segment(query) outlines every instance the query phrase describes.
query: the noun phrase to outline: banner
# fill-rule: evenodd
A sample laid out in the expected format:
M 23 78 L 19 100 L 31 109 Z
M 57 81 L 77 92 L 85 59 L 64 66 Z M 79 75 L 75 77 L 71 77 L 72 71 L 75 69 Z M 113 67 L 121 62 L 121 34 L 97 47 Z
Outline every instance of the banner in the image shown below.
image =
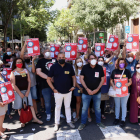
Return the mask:
M 104 53 L 105 47 L 105 43 L 95 43 L 95 55 L 98 57 L 103 55 Z
M 105 77 L 104 84 L 102 85 L 107 85 L 107 80 L 106 71 L 106 67 L 103 67 L 103 69 Z
M 65 54 L 66 60 L 75 60 L 77 56 L 77 43 L 65 43 Z
M 124 84 L 128 83 L 128 79 L 127 78 L 123 78 L 121 79 L 114 79 L 115 83 L 116 91 L 118 92 L 117 97 L 124 97 L 128 95 L 128 87 Z
M 40 55 L 40 50 L 39 39 L 37 38 L 32 38 L 27 40 L 27 44 L 28 56 L 31 56 Z
M 119 43 L 119 41 L 118 36 L 114 35 L 110 35 L 107 45 L 106 51 L 107 50 L 114 51 L 118 49 Z
M 87 50 L 88 43 L 87 38 L 81 37 L 79 37 L 78 40 L 78 52 L 86 52 Z
M 7 80 L 10 81 L 10 76 L 12 69 L 10 68 L 4 68 L 2 72 L 2 73 Z
M 137 34 L 128 34 L 127 36 L 127 40 L 126 47 L 127 51 L 131 51 L 135 52 L 139 51 L 139 35 Z
M 4 104 L 5 103 L 7 103 L 5 104 L 10 103 L 15 100 L 15 97 L 14 92 L 12 86 L 10 82 L 6 82 L 2 84 L 0 84 L 0 93 Z
M 50 44 L 51 56 L 53 58 L 57 58 L 59 51 L 60 53 L 59 47 L 60 49 L 60 45 L 54 44 Z

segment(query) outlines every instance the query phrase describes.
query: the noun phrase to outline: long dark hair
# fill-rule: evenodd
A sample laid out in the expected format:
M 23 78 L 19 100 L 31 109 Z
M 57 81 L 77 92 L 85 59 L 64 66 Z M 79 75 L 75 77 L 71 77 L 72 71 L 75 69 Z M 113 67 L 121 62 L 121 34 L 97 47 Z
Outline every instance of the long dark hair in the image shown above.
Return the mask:
M 12 65 L 12 71 L 17 68 L 16 65 L 16 61 L 20 59 L 21 61 L 22 59 L 22 64 L 23 64 L 22 68 L 25 68 L 25 61 L 24 63 L 23 59 L 19 58 L 15 58 Z

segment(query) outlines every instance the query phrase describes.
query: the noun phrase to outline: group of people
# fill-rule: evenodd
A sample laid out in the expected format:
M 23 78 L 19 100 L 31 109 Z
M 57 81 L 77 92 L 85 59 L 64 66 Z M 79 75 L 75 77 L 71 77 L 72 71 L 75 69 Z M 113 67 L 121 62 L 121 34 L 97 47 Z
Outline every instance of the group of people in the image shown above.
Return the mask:
M 66 119 L 67 123 L 70 128 L 75 128 L 74 124 L 81 118 L 81 123 L 77 130 L 82 130 L 86 125 L 87 119 L 90 123 L 92 120 L 90 112 L 94 108 L 97 126 L 105 129 L 105 125 L 101 122 L 101 119 L 106 119 L 105 115 L 106 101 L 101 100 L 103 94 L 108 93 L 111 85 L 114 90 L 116 90 L 114 82 L 115 79 L 126 78 L 128 79 L 127 87 L 129 92 L 127 96 L 123 97 L 109 97 L 110 109 L 112 113 L 115 107 L 115 119 L 113 123 L 115 125 L 121 124 L 119 125 L 124 128 L 127 113 L 127 109 L 130 113 L 130 123 L 138 123 L 140 97 L 140 65 L 139 61 L 140 57 L 140 53 L 138 51 L 135 55 L 131 52 L 126 52 L 126 43 L 125 41 L 121 55 L 119 57 L 120 51 L 120 47 L 114 52 L 105 49 L 104 56 L 97 57 L 94 53 L 94 47 L 92 50 L 89 46 L 86 53 L 78 52 L 76 60 L 70 61 L 66 60 L 64 51 L 64 48 L 60 48 L 57 59 L 51 58 L 51 54 L 49 46 L 46 48 L 39 57 L 32 57 L 28 56 L 26 47 L 27 45 L 26 41 L 18 57 L 11 53 L 11 49 L 7 47 L 7 51 L 3 58 L 3 62 L 0 63 L 0 67 L 5 66 L 11 67 L 12 71 L 10 76 L 10 80 L 14 91 L 15 96 L 15 100 L 13 103 L 13 109 L 18 110 L 19 116 L 21 115 L 20 110 L 22 107 L 22 101 L 27 102 L 30 107 L 33 117 L 32 123 L 33 122 L 40 124 L 44 123 L 40 120 L 41 116 L 37 108 L 37 91 L 40 94 L 41 108 L 46 114 L 46 121 L 50 121 L 52 117 L 52 113 L 51 109 L 52 103 L 52 96 L 54 96 L 55 102 L 55 123 L 54 130 L 58 131 L 60 124 L 60 118 L 65 118 L 62 112 L 63 100 L 64 104 Z M 8 137 L 3 133 L 6 131 L 11 131 L 8 129 L 3 127 L 3 123 L 7 109 L 10 115 L 12 103 L 7 105 L 2 102 L 2 99 L 0 95 L 0 136 L 4 138 Z M 0 84 L 8 81 L 1 72 L 0 77 Z M 104 85 L 105 76 L 103 70 L 104 66 L 106 69 L 106 85 Z M 121 116 L 121 123 L 120 120 L 120 106 L 122 111 Z M 25 127 L 25 123 L 21 123 L 21 127 Z M 80 114 L 80 110 L 82 106 L 81 116 Z M 72 114 L 74 119 L 72 121 Z

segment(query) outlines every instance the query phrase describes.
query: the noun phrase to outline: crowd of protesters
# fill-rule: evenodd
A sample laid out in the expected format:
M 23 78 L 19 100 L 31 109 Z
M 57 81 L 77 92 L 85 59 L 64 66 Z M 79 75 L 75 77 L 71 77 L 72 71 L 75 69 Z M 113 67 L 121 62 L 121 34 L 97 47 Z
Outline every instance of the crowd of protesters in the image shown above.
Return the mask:
M 64 46 L 60 46 L 60 52 L 58 55 L 57 59 L 51 58 L 51 54 L 50 49 L 48 46 L 43 49 L 40 56 L 30 57 L 27 52 L 27 45 L 26 41 L 20 52 L 19 47 L 14 48 L 17 49 L 13 52 L 11 48 L 7 48 L 5 54 L 3 49 L 3 53 L 2 60 L 0 60 L 0 84 L 7 82 L 7 80 L 2 73 L 3 67 L 8 67 L 12 69 L 10 80 L 14 91 L 15 97 L 15 101 L 7 105 L 2 102 L 2 99 L 0 95 L 0 137 L 4 138 L 8 137 L 3 133 L 11 130 L 7 128 L 3 128 L 3 124 L 6 112 L 8 115 L 9 119 L 14 119 L 11 115 L 12 108 L 13 109 L 18 112 L 19 116 L 21 115 L 20 111 L 22 107 L 23 100 L 29 104 L 33 118 L 32 122 L 43 124 L 41 120 L 42 116 L 37 108 L 37 104 L 38 94 L 41 102 L 40 108 L 42 112 L 46 113 L 46 121 L 50 121 L 52 119 L 52 96 L 54 96 L 55 102 L 54 120 L 55 120 L 54 130 L 57 131 L 60 125 L 60 118 L 66 119 L 67 124 L 71 128 L 75 128 L 75 124 L 80 118 L 81 123 L 77 130 L 82 130 L 86 125 L 87 119 L 90 123 L 92 120 L 90 112 L 95 112 L 96 122 L 98 127 L 105 128 L 105 125 L 101 121 L 106 118 L 105 113 L 106 105 L 106 101 L 102 99 L 102 95 L 107 94 L 111 85 L 115 91 L 114 79 L 120 79 L 121 76 L 128 79 L 127 87 L 129 92 L 127 96 L 123 97 L 109 97 L 110 113 L 115 113 L 115 116 L 113 124 L 123 127 L 125 126 L 127 111 L 129 111 L 129 117 L 131 123 L 138 123 L 139 110 L 140 106 L 140 65 L 139 61 L 140 57 L 140 53 L 138 51 L 134 56 L 134 53 L 126 51 L 126 41 L 124 41 L 124 45 L 122 50 L 120 53 L 120 47 L 114 52 L 107 50 L 106 49 L 103 56 L 97 57 L 94 53 L 95 49 L 88 47 L 85 53 L 78 52 L 75 60 L 71 61 L 67 61 L 65 57 L 65 50 Z M 106 67 L 106 85 L 103 85 L 105 78 L 103 68 Z M 63 105 L 65 109 L 65 116 L 62 112 Z M 25 123 L 21 123 L 21 127 L 25 127 Z M 121 106 L 122 113 L 120 113 L 120 108 Z M 80 110 L 82 106 L 82 112 Z

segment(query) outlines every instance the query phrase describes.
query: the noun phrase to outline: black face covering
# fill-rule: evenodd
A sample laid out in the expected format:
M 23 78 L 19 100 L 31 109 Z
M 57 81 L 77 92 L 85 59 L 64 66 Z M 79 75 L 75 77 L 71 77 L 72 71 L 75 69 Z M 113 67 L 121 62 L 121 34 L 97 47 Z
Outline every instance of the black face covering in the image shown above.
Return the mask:
M 81 55 L 84 55 L 84 52 L 80 52 Z
M 107 57 L 105 58 L 110 58 L 112 56 L 109 54 L 105 56 Z
M 25 59 L 26 64 L 27 63 L 30 63 L 30 59 Z
M 58 60 L 59 64 L 64 64 L 65 63 L 65 59 L 60 59 Z

